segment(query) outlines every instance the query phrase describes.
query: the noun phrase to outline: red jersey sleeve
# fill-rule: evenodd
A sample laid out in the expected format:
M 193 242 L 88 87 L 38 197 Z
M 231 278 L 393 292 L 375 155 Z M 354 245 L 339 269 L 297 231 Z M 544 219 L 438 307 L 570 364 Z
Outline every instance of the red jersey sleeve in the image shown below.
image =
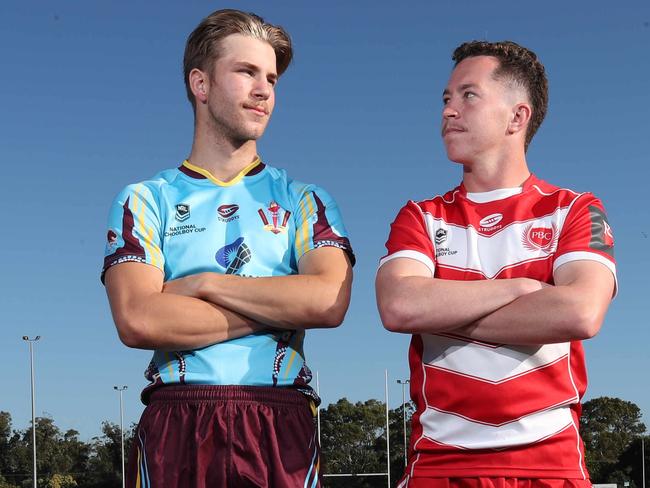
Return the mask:
M 388 240 L 386 243 L 387 253 L 380 261 L 380 267 L 387 262 L 396 258 L 408 258 L 418 260 L 427 266 L 433 275 L 435 271 L 435 253 L 433 243 L 428 231 L 423 212 L 417 203 L 409 201 L 400 211 L 392 224 Z
M 571 261 L 580 260 L 592 260 L 600 262 L 609 268 L 616 279 L 616 265 L 614 257 L 614 237 L 601 201 L 591 194 L 587 193 L 580 196 L 575 200 L 568 213 L 560 233 L 557 251 L 554 258 L 553 268 L 554 272 L 561 265 Z

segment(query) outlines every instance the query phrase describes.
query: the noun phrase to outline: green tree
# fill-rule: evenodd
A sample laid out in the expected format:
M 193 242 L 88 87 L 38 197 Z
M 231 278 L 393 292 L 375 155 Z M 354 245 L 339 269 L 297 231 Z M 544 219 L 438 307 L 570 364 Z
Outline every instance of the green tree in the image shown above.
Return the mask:
M 119 425 L 106 421 L 102 422 L 102 435 L 98 437 L 93 438 L 91 444 L 92 454 L 89 460 L 87 477 L 85 477 L 83 486 L 90 488 L 112 488 L 121 486 L 121 438 Z M 126 429 L 124 433 L 125 455 L 125 459 L 128 459 L 134 436 L 137 425 L 133 423 L 130 428 Z
M 10 468 L 10 458 L 11 454 L 10 449 L 11 429 L 12 423 L 11 416 L 8 412 L 0 411 L 0 483 L 5 483 L 3 475 L 8 473 Z
M 585 445 L 587 466 L 590 473 L 592 482 L 597 483 L 613 482 L 622 476 L 626 476 L 619 465 L 619 459 L 630 446 L 633 440 L 645 431 L 645 426 L 641 421 L 641 413 L 639 407 L 633 403 L 618 398 L 604 397 L 599 397 L 584 403 L 582 415 L 580 420 L 581 434 Z
M 403 412 L 402 406 L 389 411 L 390 442 L 391 458 L 391 486 L 395 486 L 404 473 L 404 435 Z M 414 406 L 411 402 L 407 402 L 405 407 L 406 415 L 406 434 L 407 450 L 410 442 L 411 428 L 411 418 L 415 410 Z M 382 448 L 385 453 L 385 442 Z M 385 466 L 385 454 L 383 457 Z
M 382 443 L 385 452 L 385 407 L 383 403 L 373 399 L 353 404 L 343 397 L 336 404 L 331 404 L 321 412 L 322 472 L 335 474 L 352 473 L 386 472 L 385 455 L 378 448 Z M 375 477 L 347 477 L 345 478 L 327 478 L 326 487 L 365 488 L 377 486 Z
M 344 398 L 321 411 L 322 471 L 327 474 L 336 474 L 351 473 L 359 476 L 338 478 L 332 477 L 325 477 L 325 486 L 330 487 L 361 488 L 382 487 L 386 486 L 386 478 L 382 476 L 361 476 L 360 473 L 385 473 L 387 469 L 386 446 L 386 416 L 385 403 L 373 400 L 353 404 Z M 389 411 L 389 420 L 391 455 L 391 485 L 395 485 L 404 472 L 403 437 L 403 411 L 401 407 Z M 407 403 L 406 407 L 407 419 L 407 443 L 410 436 L 410 418 L 413 412 L 413 404 Z

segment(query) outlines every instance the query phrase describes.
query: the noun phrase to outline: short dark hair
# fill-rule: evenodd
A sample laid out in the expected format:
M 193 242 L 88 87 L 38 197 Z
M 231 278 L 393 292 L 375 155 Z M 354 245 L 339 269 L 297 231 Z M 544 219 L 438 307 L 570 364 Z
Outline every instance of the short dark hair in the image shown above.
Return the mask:
M 213 12 L 205 18 L 201 22 L 189 36 L 186 44 L 183 63 L 184 79 L 188 98 L 195 109 L 196 101 L 189 85 L 189 73 L 196 68 L 205 71 L 211 71 L 215 61 L 220 55 L 220 41 L 231 34 L 240 34 L 258 39 L 269 43 L 275 52 L 276 58 L 276 67 L 278 76 L 284 73 L 291 62 L 293 55 L 292 42 L 287 32 L 281 27 L 265 22 L 263 18 L 253 13 L 248 13 L 233 9 L 224 9 Z
M 512 41 L 491 42 L 483 41 L 470 41 L 462 44 L 455 49 L 452 57 L 456 66 L 463 60 L 470 57 L 483 56 L 491 56 L 497 58 L 499 66 L 493 73 L 495 79 L 505 79 L 524 88 L 528 95 L 532 108 L 532 116 L 526 131 L 525 146 L 526 150 L 545 117 L 548 107 L 548 82 L 544 67 L 534 52 Z

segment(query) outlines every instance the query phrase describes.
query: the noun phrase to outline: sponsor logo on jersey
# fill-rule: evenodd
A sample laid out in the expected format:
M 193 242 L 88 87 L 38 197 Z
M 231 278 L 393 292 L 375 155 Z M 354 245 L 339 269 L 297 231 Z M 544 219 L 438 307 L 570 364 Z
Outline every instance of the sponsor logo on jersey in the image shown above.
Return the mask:
M 603 252 L 611 256 L 613 256 L 614 239 L 611 227 L 609 226 L 606 215 L 602 209 L 594 205 L 590 205 L 588 208 L 590 214 L 591 224 L 591 237 L 589 245 L 590 248 Z
M 175 215 L 175 219 L 180 222 L 182 222 L 186 220 L 190 217 L 190 208 L 189 204 L 181 203 L 175 206 L 176 210 Z
M 226 269 L 225 274 L 235 274 L 247 263 L 251 260 L 251 251 L 245 243 L 243 237 L 240 237 L 233 242 L 219 249 L 215 255 L 215 259 L 217 263 Z
M 522 239 L 522 242 L 525 248 L 532 251 L 541 250 L 548 253 L 554 248 L 557 241 L 558 233 L 554 224 L 550 227 L 536 226 L 534 224 L 530 224 L 524 228 Z
M 164 234 L 164 237 L 174 237 L 180 235 L 195 233 L 200 233 L 205 231 L 207 229 L 204 227 L 198 227 L 193 224 L 186 224 L 184 225 L 176 226 L 172 226 L 167 229 Z
M 435 231 L 435 243 L 436 245 L 440 245 L 444 243 L 447 239 L 448 232 L 444 229 L 441 228 Z
M 218 207 L 217 210 L 218 215 L 218 220 L 224 222 L 228 222 L 239 219 L 239 215 L 236 214 L 240 207 L 236 204 L 225 204 Z
M 266 210 L 262 208 L 258 209 L 258 213 L 264 225 L 264 229 L 273 233 L 278 234 L 287 230 L 287 223 L 291 214 L 291 212 L 280 207 L 275 201 L 271 201 Z
M 485 232 L 494 231 L 499 229 L 503 226 L 498 225 L 501 221 L 503 219 L 503 215 L 500 213 L 496 213 L 487 216 L 483 218 L 479 222 L 479 231 Z
M 114 248 L 117 244 L 117 240 L 118 236 L 116 232 L 112 229 L 109 229 L 107 233 L 107 243 L 109 248 Z
M 614 244 L 614 239 L 611 227 L 610 226 L 606 220 L 604 223 L 605 228 L 604 233 L 604 241 L 606 246 L 612 247 Z

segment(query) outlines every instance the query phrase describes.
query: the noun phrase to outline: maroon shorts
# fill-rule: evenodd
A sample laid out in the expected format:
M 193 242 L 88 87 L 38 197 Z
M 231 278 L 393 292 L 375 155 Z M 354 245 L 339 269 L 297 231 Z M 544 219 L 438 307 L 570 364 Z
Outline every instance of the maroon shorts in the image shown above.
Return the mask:
M 406 476 L 398 483 L 397 488 L 591 488 L 591 483 L 589 480 L 576 479 L 558 479 L 516 478 L 494 477 L 454 478 L 414 478 Z
M 320 487 L 319 450 L 310 403 L 305 396 L 294 390 L 266 387 L 239 386 L 197 386 L 170 386 L 154 391 L 139 423 L 130 455 L 126 477 L 126 486 L 131 488 L 185 488 L 306 487 L 313 488 Z

